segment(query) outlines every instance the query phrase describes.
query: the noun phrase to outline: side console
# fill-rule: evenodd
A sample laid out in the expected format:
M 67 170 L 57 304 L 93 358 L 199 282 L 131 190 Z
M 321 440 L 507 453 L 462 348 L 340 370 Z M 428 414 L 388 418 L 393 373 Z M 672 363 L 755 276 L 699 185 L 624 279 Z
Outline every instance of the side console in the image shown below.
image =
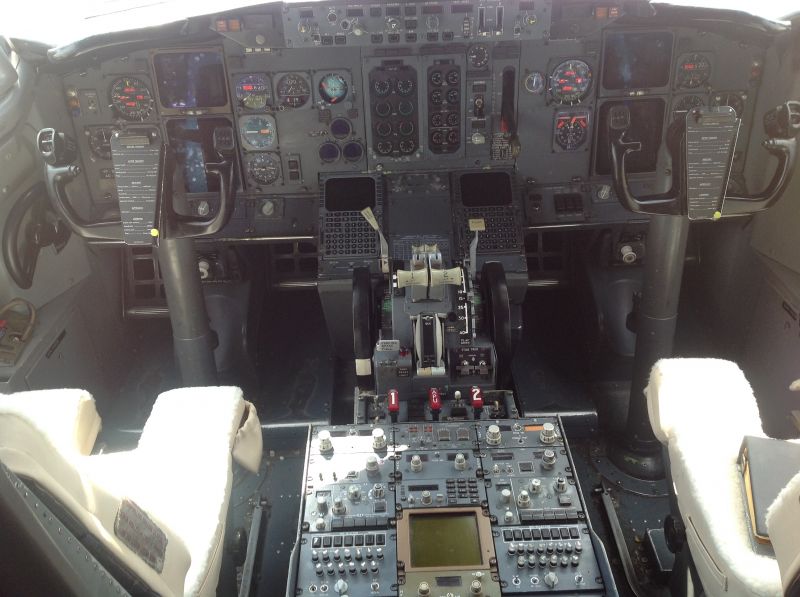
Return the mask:
M 307 453 L 304 499 L 286 595 L 429 597 L 456 595 L 494 597 L 554 592 L 587 595 L 617 595 L 604 549 L 592 531 L 560 419 L 553 417 L 525 419 L 312 427 Z

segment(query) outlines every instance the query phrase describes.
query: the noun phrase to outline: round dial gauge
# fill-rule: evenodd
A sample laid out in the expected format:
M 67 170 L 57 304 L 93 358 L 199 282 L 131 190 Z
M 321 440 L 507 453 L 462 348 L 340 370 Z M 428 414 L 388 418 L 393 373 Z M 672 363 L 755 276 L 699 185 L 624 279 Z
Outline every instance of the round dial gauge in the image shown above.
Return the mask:
M 673 111 L 673 118 L 677 118 L 685 116 L 693 108 L 705 106 L 705 102 L 701 96 L 695 95 L 687 95 L 680 98 L 675 104 Z
M 480 44 L 469 47 L 467 56 L 469 63 L 472 68 L 479 69 L 485 68 L 489 61 L 489 53 L 487 47 L 484 45 Z
M 737 117 L 741 118 L 744 108 L 744 97 L 739 93 L 732 92 L 730 93 L 723 93 L 715 95 L 712 99 L 711 103 L 713 107 L 722 106 L 729 106 L 735 110 Z
M 266 106 L 270 94 L 269 83 L 266 76 L 257 74 L 243 75 L 236 81 L 235 91 L 236 97 L 240 106 L 250 110 L 263 110 Z
M 336 104 L 342 101 L 346 98 L 348 91 L 348 86 L 343 76 L 337 73 L 329 73 L 322 77 L 319 83 L 318 90 L 323 101 L 329 104 Z
M 684 88 L 696 88 L 708 82 L 711 72 L 711 64 L 707 56 L 699 54 L 692 54 L 682 60 L 678 67 L 677 80 L 678 86 Z
M 585 114 L 567 114 L 557 116 L 555 131 L 555 139 L 557 144 L 566 151 L 573 151 L 577 149 L 586 141 L 588 125 L 588 116 Z
M 91 152 L 96 158 L 104 160 L 110 160 L 112 156 L 111 147 L 111 138 L 115 130 L 109 127 L 101 127 L 93 130 L 87 129 L 86 134 L 87 134 L 89 147 Z
M 535 71 L 527 76 L 524 81 L 525 89 L 532 94 L 539 95 L 543 93 L 545 84 L 544 81 L 544 76 L 541 72 Z
M 374 80 L 373 88 L 376 94 L 380 97 L 384 97 L 388 95 L 391 91 L 391 84 L 389 80 L 382 79 Z
M 280 172 L 280 164 L 273 156 L 267 153 L 262 153 L 249 156 L 247 162 L 247 171 L 251 179 L 258 184 L 269 185 L 273 183 L 279 178 Z
M 310 98 L 311 92 L 307 79 L 303 75 L 296 73 L 289 73 L 281 77 L 278 82 L 276 90 L 278 98 L 283 106 L 290 108 L 299 108 L 306 104 Z
M 589 93 L 592 83 L 592 70 L 586 62 L 579 60 L 568 60 L 558 65 L 552 73 L 550 83 L 550 92 L 554 100 L 562 104 L 573 104 L 582 101 Z
M 144 82 L 137 78 L 131 77 L 123 77 L 113 80 L 110 90 L 110 96 L 111 106 L 119 115 L 128 120 L 144 120 L 152 111 L 154 103 L 151 91 Z
M 261 116 L 249 116 L 241 119 L 239 124 L 241 139 L 246 149 L 257 150 L 261 150 L 270 148 L 275 145 L 276 137 L 276 130 L 274 122 L 271 117 Z
M 414 81 L 411 79 L 399 79 L 396 84 L 397 93 L 402 96 L 407 96 L 411 95 L 415 88 Z

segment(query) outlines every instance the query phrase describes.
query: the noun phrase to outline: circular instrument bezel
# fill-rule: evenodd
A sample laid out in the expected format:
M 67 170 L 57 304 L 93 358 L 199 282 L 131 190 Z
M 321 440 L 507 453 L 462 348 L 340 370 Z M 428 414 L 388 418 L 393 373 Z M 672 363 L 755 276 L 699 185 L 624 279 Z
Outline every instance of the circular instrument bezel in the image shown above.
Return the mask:
M 243 148 L 250 151 L 263 151 L 272 149 L 277 146 L 277 129 L 275 120 L 271 115 L 263 114 L 261 115 L 250 115 L 244 116 L 239 119 L 239 135 Z M 248 136 L 246 128 L 248 124 L 256 122 L 260 121 L 267 125 L 259 130 L 258 136 L 263 135 L 267 137 L 263 144 L 255 143 L 252 135 Z
M 697 89 L 709 83 L 712 72 L 712 64 L 708 55 L 698 52 L 694 52 L 683 57 L 679 62 L 677 66 L 676 81 L 676 86 L 681 89 Z M 692 69 L 687 69 L 687 65 L 694 63 Z M 703 68 L 696 68 L 699 63 Z
M 307 74 L 299 72 L 289 72 L 281 75 L 278 79 L 276 85 L 276 98 L 282 107 L 286 109 L 296 109 L 304 107 L 309 103 L 312 94 L 310 81 Z M 292 93 L 287 93 L 286 86 L 291 84 L 297 85 L 299 89 Z
M 121 76 L 114 79 L 109 86 L 109 96 L 110 106 L 117 115 L 126 120 L 131 121 L 143 121 L 151 114 L 155 106 L 155 99 L 150 85 L 141 78 L 132 76 Z M 125 100 L 120 97 L 120 92 L 125 90 L 116 89 L 121 85 L 127 87 L 136 88 L 147 93 L 138 94 L 134 101 L 135 105 L 133 106 L 121 104 Z
M 257 185 L 269 186 L 278 181 L 281 175 L 281 166 L 280 159 L 274 154 L 265 152 L 250 154 L 246 159 L 246 169 L 249 179 Z M 266 167 L 273 167 L 273 175 L 268 178 L 259 178 L 253 172 L 253 165 L 258 163 Z
M 321 99 L 325 104 L 332 105 L 339 104 L 346 100 L 350 92 L 350 87 L 345 76 L 338 72 L 328 72 L 321 77 L 317 86 L 317 90 Z M 340 94 L 333 95 L 328 88 L 327 84 L 334 80 L 340 86 L 342 90 Z
M 240 107 L 249 111 L 265 111 L 272 96 L 271 89 L 271 81 L 267 75 L 259 73 L 240 74 L 236 78 L 234 88 L 234 92 L 237 102 Z M 264 89 L 243 90 L 241 86 L 247 83 Z M 259 100 L 257 104 L 248 105 L 248 98 L 263 98 L 263 102 Z
M 554 102 L 564 105 L 572 105 L 580 103 L 588 97 L 592 89 L 593 83 L 593 72 L 591 67 L 586 61 L 579 59 L 570 59 L 562 62 L 554 68 L 549 78 L 549 93 Z M 567 86 L 571 88 L 565 90 Z

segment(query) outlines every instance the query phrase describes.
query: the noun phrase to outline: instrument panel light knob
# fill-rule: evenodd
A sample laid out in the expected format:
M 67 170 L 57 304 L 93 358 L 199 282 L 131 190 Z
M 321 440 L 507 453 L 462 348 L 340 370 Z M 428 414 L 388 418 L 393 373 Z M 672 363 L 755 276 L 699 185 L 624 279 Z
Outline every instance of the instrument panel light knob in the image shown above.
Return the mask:
M 483 590 L 481 581 L 476 579 L 471 582 L 470 587 L 470 594 L 476 597 L 483 597 Z
M 315 528 L 318 530 L 325 530 L 326 526 L 326 524 L 325 519 L 320 517 L 315 520 Z
M 372 445 L 374 450 L 380 450 L 385 449 L 387 444 L 384 430 L 380 428 L 377 428 L 372 430 Z
M 567 490 L 567 482 L 565 478 L 561 476 L 558 476 L 555 482 L 554 488 L 556 492 L 562 493 Z
M 457 453 L 454 459 L 454 466 L 456 470 L 461 471 L 465 470 L 467 466 L 466 458 L 463 453 Z
M 555 452 L 551 449 L 546 449 L 543 453 L 542 460 L 542 464 L 544 468 L 549 470 L 553 468 L 556 462 L 556 457 Z
M 423 467 L 422 458 L 418 455 L 413 455 L 410 464 L 411 471 L 418 472 L 422 471 Z
M 514 516 L 513 512 L 509 511 L 506 511 L 504 515 L 504 520 L 506 524 L 510 524 L 514 522 Z
M 318 496 L 316 500 L 317 508 L 318 512 L 323 515 L 327 512 L 328 508 L 328 502 L 326 496 Z
M 373 454 L 371 454 L 366 457 L 365 469 L 369 472 L 375 472 L 379 470 L 379 463 L 377 457 Z
M 511 502 L 512 493 L 509 488 L 508 490 L 507 488 L 501 491 L 500 497 L 501 499 L 501 503 L 508 504 Z
M 423 581 L 423 582 L 419 583 L 417 591 L 419 597 L 429 597 L 431 594 L 430 587 L 429 583 Z
M 502 438 L 499 426 L 494 424 L 488 426 L 486 433 L 486 440 L 487 444 L 492 446 L 496 446 L 500 444 Z
M 554 572 L 549 572 L 545 575 L 544 580 L 545 584 L 550 588 L 554 588 L 558 583 L 558 577 Z
M 531 493 L 536 494 L 540 493 L 541 489 L 541 480 L 537 478 L 535 478 L 531 480 L 531 490 L 530 488 Z
M 359 485 L 350 485 L 347 491 L 348 499 L 352 502 L 358 502 L 361 498 L 361 489 Z
M 338 515 L 342 515 L 346 513 L 346 507 L 341 497 L 335 497 L 334 502 L 332 510 L 333 514 Z
M 556 437 L 555 431 L 555 427 L 553 423 L 548 422 L 544 424 L 540 432 L 540 441 L 545 444 L 551 444 L 555 441 Z
M 531 503 L 529 491 L 525 490 L 521 490 L 517 498 L 517 505 L 521 508 L 529 508 Z
M 333 445 L 331 440 L 331 436 L 330 431 L 324 430 L 319 432 L 319 448 L 321 453 L 333 452 Z

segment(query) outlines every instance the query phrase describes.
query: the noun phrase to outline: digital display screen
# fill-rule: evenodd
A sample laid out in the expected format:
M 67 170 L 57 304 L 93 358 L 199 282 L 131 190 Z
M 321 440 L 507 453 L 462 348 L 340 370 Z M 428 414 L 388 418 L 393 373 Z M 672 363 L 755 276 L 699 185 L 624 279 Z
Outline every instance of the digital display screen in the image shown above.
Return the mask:
M 512 205 L 512 192 L 511 181 L 508 174 L 497 172 L 489 173 L 470 173 L 461 175 L 460 181 L 462 202 L 465 207 L 499 206 Z
M 232 127 L 230 120 L 223 118 L 187 118 L 170 120 L 167 124 L 167 133 L 169 144 L 175 151 L 178 171 L 182 173 L 184 188 L 187 193 L 219 192 L 219 182 L 215 176 L 207 177 L 205 170 L 206 163 L 219 161 L 213 146 L 213 133 L 216 127 Z
M 374 209 L 376 200 L 376 188 L 374 179 L 363 177 L 355 177 L 351 178 L 335 178 L 325 181 L 325 208 L 329 211 L 360 211 L 368 207 Z
M 603 77 L 603 88 L 611 90 L 638 89 L 667 86 L 670 77 L 673 39 L 672 32 L 619 32 L 608 34 L 605 39 Z
M 664 121 L 665 102 L 661 99 L 639 99 L 607 102 L 601 106 L 598 119 L 598 139 L 596 165 L 596 170 L 598 174 L 606 175 L 611 173 L 611 164 L 607 124 L 609 112 L 613 106 L 623 104 L 628 106 L 631 117 L 631 124 L 626 135 L 628 139 L 642 142 L 642 150 L 628 155 L 626 159 L 626 169 L 628 173 L 654 172 L 656 168 L 659 148 L 661 144 Z
M 411 567 L 416 568 L 430 568 L 454 566 L 479 566 L 483 563 L 477 519 L 474 512 L 459 513 L 429 514 L 409 514 Z
M 164 53 L 155 55 L 154 62 L 160 100 L 163 107 L 176 109 L 187 108 L 206 108 L 221 107 L 227 104 L 226 84 L 221 53 L 217 52 L 188 52 L 184 53 Z

